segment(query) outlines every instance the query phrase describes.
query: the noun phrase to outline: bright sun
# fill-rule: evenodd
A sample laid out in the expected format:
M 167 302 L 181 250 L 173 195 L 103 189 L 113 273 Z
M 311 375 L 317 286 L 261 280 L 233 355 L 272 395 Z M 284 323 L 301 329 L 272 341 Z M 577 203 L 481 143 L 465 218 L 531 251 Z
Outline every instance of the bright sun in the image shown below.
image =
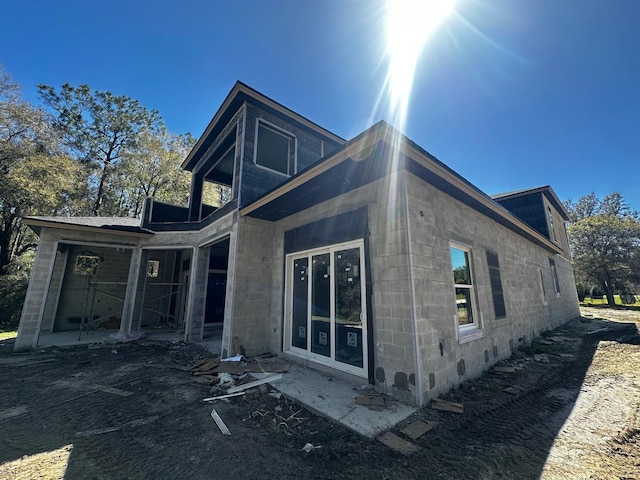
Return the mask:
M 389 69 L 387 81 L 390 97 L 390 103 L 395 122 L 401 128 L 411 91 L 418 59 L 425 45 L 438 28 L 454 10 L 456 0 L 386 0 L 386 53 L 389 63 Z

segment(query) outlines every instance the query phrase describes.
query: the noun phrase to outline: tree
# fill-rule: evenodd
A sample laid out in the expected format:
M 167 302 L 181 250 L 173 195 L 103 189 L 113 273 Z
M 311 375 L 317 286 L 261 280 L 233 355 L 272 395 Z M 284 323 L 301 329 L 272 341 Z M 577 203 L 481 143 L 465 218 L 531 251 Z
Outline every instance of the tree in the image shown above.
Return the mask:
M 189 197 L 190 183 L 190 175 L 179 167 L 181 163 L 195 143 L 194 139 L 190 134 L 182 135 L 171 134 L 163 127 L 155 134 L 148 131 L 142 131 L 135 147 L 124 153 L 121 167 L 117 179 L 120 191 L 121 204 L 129 216 L 138 216 L 141 212 L 145 197 L 153 197 L 160 201 L 180 205 L 186 205 Z
M 565 203 L 572 222 L 568 229 L 575 271 L 578 283 L 599 288 L 605 292 L 609 306 L 615 305 L 614 293 L 626 293 L 640 281 L 640 268 L 637 263 L 640 258 L 640 215 L 629 207 L 620 193 L 615 192 L 599 200 L 593 192 L 574 203 L 570 200 Z
M 51 125 L 51 118 L 43 111 L 35 108 L 21 98 L 18 85 L 12 82 L 10 76 L 0 67 L 0 276 L 13 258 L 18 257 L 35 247 L 35 243 L 29 231 L 23 226 L 21 217 L 25 215 L 49 215 L 63 213 L 71 208 L 69 199 L 76 188 L 80 177 L 75 163 L 65 156 L 60 147 L 60 139 Z
M 77 158 L 87 166 L 90 175 L 89 182 L 92 192 L 91 215 L 117 215 L 121 211 L 120 199 L 109 187 L 113 185 L 111 181 L 125 152 L 134 149 L 138 143 L 141 131 L 155 132 L 160 128 L 161 120 L 157 111 L 145 109 L 138 101 L 125 96 L 116 96 L 109 92 L 93 91 L 86 85 L 75 87 L 65 83 L 58 92 L 52 87 L 40 84 L 38 87 L 42 100 L 55 112 L 57 125 L 65 135 L 66 142 Z

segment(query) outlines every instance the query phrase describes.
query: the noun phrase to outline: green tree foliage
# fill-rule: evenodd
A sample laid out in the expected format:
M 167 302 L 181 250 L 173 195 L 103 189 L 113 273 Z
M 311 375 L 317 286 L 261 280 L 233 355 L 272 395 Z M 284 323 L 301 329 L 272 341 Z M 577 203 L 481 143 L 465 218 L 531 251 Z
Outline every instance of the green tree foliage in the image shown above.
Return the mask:
M 119 192 L 113 189 L 114 179 L 117 175 L 117 169 L 127 151 L 137 148 L 141 132 L 156 133 L 161 127 L 161 120 L 157 111 L 145 109 L 138 101 L 125 96 L 116 96 L 109 92 L 93 91 L 86 85 L 75 87 L 65 83 L 59 91 L 50 86 L 38 85 L 41 98 L 53 111 L 56 117 L 57 125 L 64 134 L 67 145 L 72 149 L 74 156 L 83 162 L 88 169 L 91 202 L 86 208 L 94 215 L 120 215 L 124 213 Z
M 569 201 L 565 203 L 572 222 L 568 229 L 576 276 L 578 284 L 591 288 L 596 287 L 605 292 L 609 306 L 614 306 L 614 293 L 624 294 L 637 287 L 640 279 L 640 215 L 629 207 L 620 193 L 614 192 L 600 200 L 593 193 L 581 198 L 576 202 Z
M 8 74 L 0 67 L 0 262 L 0 276 L 13 257 L 18 257 L 35 246 L 32 236 L 22 224 L 22 216 L 31 215 L 48 215 L 74 213 L 70 208 L 69 199 L 77 189 L 80 175 L 77 165 L 64 154 L 60 147 L 60 139 L 51 125 L 51 118 L 44 112 L 31 106 L 21 98 L 18 86 L 12 82 Z
M 153 197 L 157 200 L 168 203 L 179 205 L 186 205 L 189 197 L 190 183 L 190 175 L 179 167 L 181 163 L 195 143 L 194 139 L 190 134 L 182 135 L 171 134 L 163 127 L 156 133 L 145 131 L 141 132 L 138 141 L 135 146 L 124 153 L 121 165 L 116 176 L 116 185 L 113 189 L 119 193 L 120 210 L 129 216 L 138 216 L 141 212 L 145 197 Z

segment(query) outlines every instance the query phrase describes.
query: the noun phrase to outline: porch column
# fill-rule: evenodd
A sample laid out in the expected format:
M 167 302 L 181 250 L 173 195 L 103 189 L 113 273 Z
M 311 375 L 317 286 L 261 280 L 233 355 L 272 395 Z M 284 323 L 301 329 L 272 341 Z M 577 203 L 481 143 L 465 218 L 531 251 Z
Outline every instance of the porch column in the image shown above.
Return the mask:
M 41 232 L 35 260 L 32 270 L 28 287 L 22 311 L 21 318 L 16 340 L 14 344 L 14 351 L 21 351 L 36 348 L 43 315 L 56 257 L 57 241 L 43 228 Z
M 194 247 L 192 255 L 191 268 L 189 275 L 189 287 L 186 310 L 185 333 L 185 342 L 200 340 L 203 338 L 203 333 L 208 279 L 210 247 Z
M 135 248 L 132 252 L 125 296 L 120 327 L 120 332 L 124 333 L 128 333 L 132 331 L 139 331 L 145 291 L 147 274 L 147 264 L 149 255 L 149 251 L 141 248 Z

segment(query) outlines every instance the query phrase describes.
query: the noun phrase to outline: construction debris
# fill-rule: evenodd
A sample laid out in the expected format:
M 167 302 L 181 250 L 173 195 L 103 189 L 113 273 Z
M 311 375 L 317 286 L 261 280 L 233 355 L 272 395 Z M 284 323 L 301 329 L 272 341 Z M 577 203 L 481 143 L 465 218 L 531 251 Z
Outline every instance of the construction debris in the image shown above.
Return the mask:
M 319 446 L 314 446 L 314 445 L 310 443 L 307 443 L 300 449 L 306 453 L 308 453 L 316 449 L 319 449 L 323 447 Z
M 213 409 L 211 413 L 211 416 L 214 420 L 223 435 L 231 435 L 231 433 L 215 409 Z
M 258 380 L 230 388 L 227 393 L 234 393 L 255 387 L 263 384 L 282 379 L 282 374 L 276 374 L 270 375 Z
M 549 359 L 547 355 L 545 354 L 534 354 L 533 357 L 534 361 L 542 363 L 549 363 Z
M 402 429 L 401 433 L 410 438 L 416 440 L 427 432 L 435 427 L 439 423 L 431 421 L 425 422 L 417 420 Z
M 384 445 L 406 456 L 408 456 L 419 451 L 419 447 L 414 444 L 407 441 L 403 439 L 391 432 L 386 432 L 386 433 L 378 437 L 378 441 Z
M 212 397 L 205 398 L 201 401 L 206 402 L 207 402 L 225 399 L 233 397 L 245 395 L 247 393 L 244 391 L 240 392 L 238 392 L 230 394 L 228 394 Z
M 431 408 L 433 409 L 452 412 L 457 413 L 463 413 L 463 404 L 461 403 L 452 402 L 437 398 L 431 401 Z

